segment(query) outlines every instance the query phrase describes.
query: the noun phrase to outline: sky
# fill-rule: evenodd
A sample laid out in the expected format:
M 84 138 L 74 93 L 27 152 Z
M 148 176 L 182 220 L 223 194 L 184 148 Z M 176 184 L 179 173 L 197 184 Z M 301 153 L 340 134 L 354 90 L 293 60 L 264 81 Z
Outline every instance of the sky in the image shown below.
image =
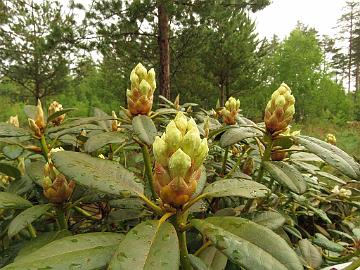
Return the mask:
M 320 35 L 325 35 L 334 36 L 336 29 L 334 29 L 338 20 L 343 12 L 343 8 L 345 5 L 346 0 L 272 0 L 272 3 L 264 9 L 255 13 L 254 17 L 257 25 L 257 30 L 261 38 L 262 37 L 266 37 L 270 38 L 275 34 L 281 39 L 289 35 L 289 34 L 295 27 L 298 20 L 304 24 L 314 28 L 318 31 Z

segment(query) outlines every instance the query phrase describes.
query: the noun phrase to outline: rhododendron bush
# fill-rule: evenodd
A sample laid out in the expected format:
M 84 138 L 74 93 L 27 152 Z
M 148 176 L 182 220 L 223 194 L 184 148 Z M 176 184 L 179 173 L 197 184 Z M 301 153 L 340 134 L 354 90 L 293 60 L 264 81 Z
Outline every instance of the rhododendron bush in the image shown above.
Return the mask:
M 217 106 L 209 111 L 200 108 L 195 104 L 181 104 L 179 97 L 173 102 L 161 97 L 162 105 L 157 109 L 153 108 L 156 83 L 154 70 L 139 64 L 131 71 L 129 88 L 126 92 L 128 108 L 115 109 L 110 115 L 95 107 L 92 117 L 71 118 L 72 108 L 65 108 L 54 100 L 46 111 L 39 100 L 37 106 L 26 106 L 25 111 L 28 116 L 28 126 L 19 125 L 18 117 L 11 117 L 7 123 L 0 123 L 1 158 L 0 162 L 1 184 L 0 200 L 1 266 L 5 269 L 207 269 L 270 269 L 283 270 L 318 269 L 340 263 L 352 261 L 345 269 L 355 269 L 359 266 L 360 248 L 359 184 L 360 166 L 355 159 L 337 147 L 335 135 L 329 134 L 325 141 L 303 135 L 299 131 L 291 129 L 296 100 L 288 86 L 284 83 L 273 93 L 264 109 L 264 123 L 255 123 L 241 115 L 240 100 L 230 96 L 224 107 Z

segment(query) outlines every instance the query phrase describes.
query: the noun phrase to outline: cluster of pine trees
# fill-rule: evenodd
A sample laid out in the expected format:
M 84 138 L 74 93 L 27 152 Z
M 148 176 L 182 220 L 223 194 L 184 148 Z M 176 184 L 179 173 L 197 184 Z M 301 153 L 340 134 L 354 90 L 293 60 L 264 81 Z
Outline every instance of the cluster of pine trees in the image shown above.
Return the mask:
M 81 114 L 88 114 L 91 107 L 98 106 L 108 111 L 114 110 L 125 103 L 125 94 L 131 69 L 139 62 L 156 69 L 159 94 L 173 100 L 179 93 L 181 102 L 193 102 L 209 109 L 219 100 L 221 105 L 230 95 L 240 98 L 243 115 L 253 118 L 261 118 L 263 109 L 270 93 L 283 81 L 291 87 L 297 100 L 296 107 L 298 120 L 321 116 L 336 121 L 360 119 L 359 80 L 360 50 L 360 2 L 356 0 L 348 1 L 338 24 L 340 38 L 320 36 L 317 31 L 300 23 L 283 41 L 274 36 L 271 40 L 259 38 L 252 14 L 271 4 L 269 0 L 216 0 L 212 1 L 196 0 L 114 0 L 70 1 L 64 6 L 64 1 L 42 0 L 0 0 L 0 94 L 5 104 L 0 110 L 1 121 L 20 110 L 23 103 L 33 103 L 40 97 L 45 103 L 57 98 L 66 107 L 78 107 Z

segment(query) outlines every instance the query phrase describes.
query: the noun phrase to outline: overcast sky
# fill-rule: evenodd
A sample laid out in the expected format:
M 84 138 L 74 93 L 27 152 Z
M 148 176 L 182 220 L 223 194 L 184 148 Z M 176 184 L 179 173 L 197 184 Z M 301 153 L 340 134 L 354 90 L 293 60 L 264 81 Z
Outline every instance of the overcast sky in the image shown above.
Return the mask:
M 290 33 L 295 28 L 297 21 L 299 21 L 316 29 L 321 35 L 324 34 L 332 36 L 337 32 L 334 28 L 343 11 L 342 9 L 345 5 L 346 0 L 272 0 L 272 3 L 263 10 L 259 11 L 255 15 L 257 26 L 257 30 L 261 37 L 267 37 L 271 38 L 275 33 L 277 35 L 282 39 Z

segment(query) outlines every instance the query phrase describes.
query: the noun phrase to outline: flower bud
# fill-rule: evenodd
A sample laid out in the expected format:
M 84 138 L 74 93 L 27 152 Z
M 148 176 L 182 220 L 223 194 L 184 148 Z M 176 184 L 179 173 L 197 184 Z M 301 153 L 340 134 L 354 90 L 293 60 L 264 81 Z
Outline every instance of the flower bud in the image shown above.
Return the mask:
M 186 132 L 188 124 L 188 121 L 186 117 L 182 112 L 178 112 L 174 120 L 175 123 L 178 129 L 181 131 L 181 132 L 183 136 Z
M 179 102 L 180 104 L 179 95 L 177 95 L 177 97 L 175 99 L 174 103 L 174 107 L 176 110 L 180 110 L 180 106 Z
M 295 108 L 294 104 L 296 99 L 292 96 L 290 88 L 283 82 L 280 87 L 272 94 L 271 99 L 267 104 L 265 111 L 265 115 L 264 119 L 267 130 L 272 134 L 286 130 L 286 129 L 291 121 L 295 112 Z
M 170 176 L 173 178 L 178 176 L 185 177 L 188 171 L 191 166 L 191 158 L 185 153 L 180 149 L 178 149 L 170 158 L 169 162 L 169 166 Z
M 54 166 L 53 163 L 50 162 L 45 164 L 44 169 L 44 174 L 45 176 L 43 180 L 43 191 L 44 195 L 50 202 L 55 203 L 62 203 L 68 200 L 72 193 L 75 186 L 75 182 L 73 181 L 68 182 L 65 176 L 58 171 Z
M 326 135 L 325 141 L 330 144 L 335 145 L 336 145 L 336 138 L 334 134 L 330 134 L 330 133 Z
M 200 168 L 208 152 L 207 141 L 206 139 L 201 140 L 199 131 L 195 122 L 192 118 L 188 120 L 182 112 L 179 112 L 173 121 L 170 121 L 166 128 L 165 133 L 160 137 L 156 137 L 153 146 L 153 151 L 155 159 L 154 176 L 154 188 L 164 204 L 168 204 L 173 207 L 180 207 L 190 199 L 196 188 L 197 182 L 200 178 L 201 172 Z
M 172 119 L 166 128 L 166 136 L 165 138 L 168 150 L 171 152 L 175 152 L 178 148 L 182 139 L 182 135 L 180 130 L 177 127 L 174 121 Z
M 57 101 L 53 101 L 50 105 L 48 109 L 48 115 L 50 116 L 55 113 L 63 110 L 63 106 L 59 103 Z M 53 125 L 57 126 L 61 124 L 64 120 L 65 118 L 65 114 L 63 114 L 59 116 L 52 120 L 51 121 Z
M 240 109 L 240 100 L 236 100 L 235 98 L 231 97 L 226 101 L 225 106 L 220 112 L 221 117 L 222 116 L 224 123 L 228 125 L 232 125 L 236 124 L 236 119 L 238 115 L 238 113 Z
M 16 115 L 14 116 L 10 116 L 9 120 L 6 122 L 16 127 L 19 127 L 19 123 L 18 116 Z
M 111 125 L 112 131 L 117 131 L 119 129 L 119 125 L 120 125 L 117 119 L 117 115 L 116 115 L 115 111 L 112 111 L 112 118 L 113 118 L 111 122 Z
M 189 130 L 183 138 L 181 145 L 181 147 L 185 153 L 194 159 L 195 159 L 195 155 L 197 152 L 201 142 L 200 135 L 200 134 L 197 128 L 191 128 L 193 129 Z
M 163 166 L 167 166 L 168 157 L 167 152 L 167 146 L 164 140 L 158 136 L 156 136 L 153 145 L 153 152 L 156 160 Z
M 155 90 L 156 86 L 155 73 L 154 68 L 147 71 L 145 67 L 140 63 L 131 71 L 130 77 L 131 85 L 131 89 L 126 92 L 128 107 L 128 112 L 129 116 L 144 115 L 148 115 L 151 111 L 152 106 L 153 102 L 153 94 Z
M 35 119 L 28 118 L 29 125 L 34 134 L 37 138 L 41 138 L 44 133 L 45 128 L 46 126 L 44 118 L 44 115 L 42 107 L 41 102 L 39 99 L 37 104 L 36 109 Z
M 32 130 L 33 130 L 36 137 L 41 138 L 42 134 L 41 130 L 39 128 L 36 124 L 34 120 L 29 118 L 28 119 L 29 125 L 31 129 Z

